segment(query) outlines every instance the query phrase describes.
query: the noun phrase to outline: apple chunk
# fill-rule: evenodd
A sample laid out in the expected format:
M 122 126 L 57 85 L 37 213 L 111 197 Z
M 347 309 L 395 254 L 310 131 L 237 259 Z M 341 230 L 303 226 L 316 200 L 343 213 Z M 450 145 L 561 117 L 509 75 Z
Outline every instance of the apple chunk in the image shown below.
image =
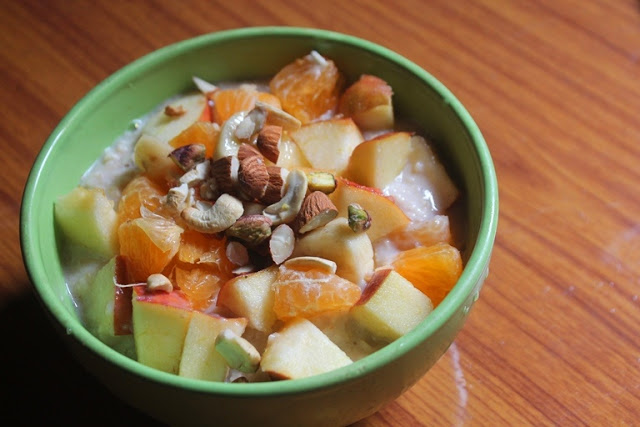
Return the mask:
M 339 104 L 339 112 L 346 116 L 351 117 L 360 128 L 364 130 L 375 130 L 392 129 L 394 125 L 394 115 L 392 103 L 392 88 L 383 80 L 378 77 L 370 75 L 362 75 L 360 79 L 347 88 L 341 97 Z
M 374 264 L 373 257 L 373 248 L 370 240 L 366 233 L 354 233 L 349 226 L 346 218 L 338 217 L 325 225 L 304 235 L 298 241 L 294 249 L 293 257 L 310 256 L 324 258 L 335 262 L 337 267 L 336 271 L 337 275 L 356 284 L 360 284 L 364 282 L 365 277 L 373 271 Z
M 275 379 L 293 379 L 307 377 L 331 371 L 352 363 L 350 358 L 312 323 L 304 318 L 297 318 L 288 323 L 282 330 L 269 336 L 268 342 L 261 361 L 261 369 Z
M 347 217 L 349 204 L 354 203 L 359 205 L 368 212 L 371 218 L 371 226 L 366 232 L 372 242 L 373 242 L 395 230 L 406 227 L 410 220 L 404 212 L 390 198 L 386 196 L 378 189 L 357 184 L 351 181 L 339 177 L 336 189 L 330 196 L 330 198 L 338 209 L 338 216 Z
M 116 213 L 112 201 L 108 199 L 103 190 L 96 188 L 87 188 L 78 186 L 68 193 L 58 198 L 55 203 L 54 208 L 55 220 L 65 236 L 72 242 L 84 246 L 105 259 L 111 258 L 117 252 Z
M 238 316 L 246 318 L 250 326 L 256 330 L 268 333 L 271 331 L 276 320 L 276 316 L 273 311 L 273 307 L 275 295 L 273 284 L 276 278 L 278 269 L 276 265 L 257 272 L 245 275 L 239 276 L 225 283 L 218 294 L 217 305 L 226 308 Z
M 184 343 L 193 311 L 190 303 L 182 292 L 177 290 L 168 293 L 164 292 L 147 292 L 144 285 L 133 287 L 133 332 L 138 361 L 143 364 L 166 372 L 178 374 Z
M 410 331 L 427 317 L 434 310 L 430 299 L 399 274 L 391 269 L 385 268 L 376 271 L 365 288 L 360 300 L 351 308 L 351 315 L 356 321 L 378 339 L 390 342 L 404 335 Z
M 364 142 L 357 146 L 352 153 L 346 175 L 349 179 L 365 186 L 382 189 L 390 183 L 400 174 L 407 163 L 412 149 L 411 139 L 412 134 L 408 132 L 390 132 Z
M 122 288 L 115 285 L 115 283 L 124 284 L 126 280 L 126 267 L 123 257 L 115 256 L 98 271 L 93 281 L 81 296 L 84 320 L 88 330 L 103 342 L 123 354 L 135 359 L 135 350 L 134 339 L 131 333 L 131 288 Z
M 335 118 L 311 123 L 289 133 L 291 137 L 300 149 L 313 168 L 334 171 L 339 175 L 345 171 L 354 148 L 363 142 L 363 137 L 359 129 L 351 118 Z
M 184 377 L 213 381 L 224 381 L 226 377 L 229 367 L 225 359 L 215 348 L 216 337 L 224 330 L 228 329 L 239 335 L 243 334 L 247 323 L 247 319 L 241 318 L 228 319 L 214 314 L 207 314 L 196 311 L 192 315 L 184 342 L 178 374 Z
M 164 108 L 151 117 L 142 130 L 142 133 L 150 135 L 163 142 L 167 143 L 198 120 L 202 115 L 205 108 L 208 108 L 206 96 L 200 93 L 193 93 L 181 97 L 169 103 L 168 106 L 178 113 L 169 115 Z

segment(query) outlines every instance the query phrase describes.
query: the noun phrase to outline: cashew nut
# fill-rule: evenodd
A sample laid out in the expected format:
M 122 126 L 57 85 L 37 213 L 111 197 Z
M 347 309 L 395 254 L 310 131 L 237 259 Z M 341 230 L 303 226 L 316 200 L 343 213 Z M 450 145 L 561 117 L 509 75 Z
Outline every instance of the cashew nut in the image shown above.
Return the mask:
M 226 360 L 228 365 L 232 368 L 245 373 L 252 373 L 257 370 L 261 360 L 260 352 L 247 340 L 238 335 L 229 329 L 225 329 L 217 335 L 215 342 L 215 348 L 222 357 Z
M 241 111 L 231 116 L 222 126 L 217 146 L 213 158 L 215 160 L 225 157 L 237 155 L 238 150 L 240 143 L 235 134 L 238 127 L 243 121 L 247 115 L 247 112 Z
M 147 291 L 157 291 L 172 292 L 173 286 L 171 282 L 165 275 L 157 273 L 158 274 L 152 274 L 148 277 L 146 287 Z
M 236 198 L 226 193 L 221 195 L 211 207 L 206 210 L 201 210 L 193 207 L 189 207 L 182 211 L 181 216 L 189 226 L 193 229 L 203 233 L 217 233 L 225 230 L 235 223 L 236 220 L 242 216 L 244 210 L 242 202 Z
M 187 184 L 183 184 L 178 187 L 174 187 L 169 190 L 166 196 L 165 205 L 171 212 L 175 213 L 179 213 L 187 207 L 190 203 L 190 199 L 193 199 L 193 194 L 189 194 L 194 190 L 189 188 Z
M 179 180 L 181 184 L 187 184 L 192 186 L 203 181 L 209 175 L 210 165 L 210 161 L 206 159 L 206 161 L 198 163 L 195 167 L 190 170 L 182 175 Z
M 300 209 L 307 191 L 307 178 L 305 173 L 299 170 L 293 170 L 287 175 L 286 186 L 286 192 L 280 201 L 268 206 L 264 209 L 263 214 L 271 219 L 274 226 L 292 221 L 296 216 Z

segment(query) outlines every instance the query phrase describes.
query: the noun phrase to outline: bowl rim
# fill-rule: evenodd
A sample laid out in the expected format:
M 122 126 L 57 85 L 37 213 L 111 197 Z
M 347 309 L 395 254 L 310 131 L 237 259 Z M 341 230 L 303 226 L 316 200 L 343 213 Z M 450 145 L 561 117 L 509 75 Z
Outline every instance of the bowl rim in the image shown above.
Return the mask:
M 67 333 L 96 354 L 132 374 L 154 382 L 207 394 L 243 397 L 273 397 L 319 390 L 366 376 L 408 352 L 439 329 L 467 299 L 477 283 L 481 283 L 486 276 L 497 230 L 498 210 L 498 186 L 492 159 L 487 145 L 478 127 L 466 109 L 446 86 L 425 70 L 405 57 L 379 44 L 351 35 L 322 29 L 287 26 L 263 26 L 217 31 L 174 43 L 151 52 L 135 60 L 113 73 L 93 88 L 74 105 L 50 134 L 37 156 L 27 179 L 22 198 L 20 217 L 20 238 L 23 261 L 37 298 Z M 414 75 L 438 93 L 455 113 L 471 140 L 481 166 L 484 193 L 479 231 L 474 248 L 456 285 L 442 303 L 419 325 L 409 333 L 372 354 L 345 367 L 326 373 L 306 378 L 284 381 L 243 384 L 209 382 L 181 377 L 148 367 L 117 352 L 88 332 L 76 317 L 69 313 L 51 290 L 43 284 L 47 282 L 43 259 L 39 259 L 37 235 L 34 231 L 31 210 L 43 169 L 50 154 L 76 115 L 96 99 L 107 96 L 123 83 L 170 58 L 209 44 L 245 38 L 283 37 L 310 38 L 351 46 L 383 58 Z

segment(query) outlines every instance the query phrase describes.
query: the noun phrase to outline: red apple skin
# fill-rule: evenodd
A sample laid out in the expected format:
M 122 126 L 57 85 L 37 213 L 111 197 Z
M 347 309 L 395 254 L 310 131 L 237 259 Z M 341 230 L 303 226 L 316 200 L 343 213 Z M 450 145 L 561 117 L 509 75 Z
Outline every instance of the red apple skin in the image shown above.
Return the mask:
M 115 286 L 114 311 L 114 335 L 130 335 L 132 332 L 132 288 Z M 115 281 L 119 284 L 125 284 L 127 279 L 126 263 L 124 257 L 118 255 L 115 260 Z
M 362 293 L 360 298 L 355 305 L 361 305 L 366 304 L 369 299 L 373 296 L 393 269 L 389 268 L 382 268 L 377 270 L 376 270 L 369 280 Z
M 193 309 L 192 305 L 183 292 L 179 290 L 174 290 L 171 292 L 148 292 L 146 289 L 146 285 L 134 286 L 133 291 L 135 295 L 136 301 L 141 302 L 159 304 L 187 310 L 191 310 Z

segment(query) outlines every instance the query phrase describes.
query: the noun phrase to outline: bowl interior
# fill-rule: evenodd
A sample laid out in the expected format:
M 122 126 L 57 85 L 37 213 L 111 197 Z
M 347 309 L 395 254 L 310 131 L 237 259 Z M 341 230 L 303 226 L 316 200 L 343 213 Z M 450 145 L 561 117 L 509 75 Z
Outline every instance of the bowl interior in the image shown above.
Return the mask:
M 21 217 L 21 235 L 24 260 L 35 288 L 46 308 L 67 332 L 102 357 L 130 371 L 153 380 L 203 391 L 238 394 L 287 393 L 337 382 L 374 370 L 426 339 L 461 306 L 485 273 L 494 239 L 497 219 L 497 186 L 490 156 L 481 134 L 467 112 L 447 89 L 424 70 L 402 57 L 382 47 L 350 36 L 312 29 L 274 27 L 236 30 L 211 34 L 169 46 L 145 57 L 124 68 L 97 86 L 70 111 L 45 144 L 34 165 L 24 193 Z M 398 114 L 416 123 L 432 137 L 438 151 L 466 198 L 464 217 L 467 266 L 461 279 L 449 296 L 416 331 L 349 367 L 313 378 L 274 384 L 233 384 L 209 384 L 177 377 L 147 368 L 115 352 L 90 335 L 80 323 L 65 285 L 53 216 L 54 200 L 77 185 L 81 176 L 110 144 L 131 125 L 133 119 L 143 116 L 163 100 L 178 93 L 192 89 L 192 76 L 196 75 L 212 82 L 267 78 L 293 59 L 304 55 L 313 49 L 332 58 L 352 82 L 363 73 L 375 74 L 389 82 L 394 90 L 394 104 Z

